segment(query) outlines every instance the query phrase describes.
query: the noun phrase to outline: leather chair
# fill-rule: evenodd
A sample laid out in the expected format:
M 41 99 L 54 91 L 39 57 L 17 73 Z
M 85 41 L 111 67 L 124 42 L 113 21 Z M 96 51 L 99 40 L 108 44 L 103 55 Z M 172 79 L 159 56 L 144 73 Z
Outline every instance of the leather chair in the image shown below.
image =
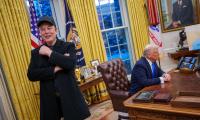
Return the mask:
M 126 108 L 124 107 L 123 102 L 125 100 L 129 97 L 130 97 L 128 90 L 129 90 L 131 83 L 130 85 L 130 81 L 128 81 L 127 74 L 122 61 L 121 59 L 113 59 L 115 60 L 108 61 L 103 63 L 98 66 L 98 70 L 102 75 L 102 77 L 105 83 L 109 94 L 113 105 L 113 109 L 116 111 L 123 112 L 127 113 L 128 112 Z M 122 119 L 128 119 L 127 115 L 126 117 L 118 114 L 118 119 L 124 118 Z

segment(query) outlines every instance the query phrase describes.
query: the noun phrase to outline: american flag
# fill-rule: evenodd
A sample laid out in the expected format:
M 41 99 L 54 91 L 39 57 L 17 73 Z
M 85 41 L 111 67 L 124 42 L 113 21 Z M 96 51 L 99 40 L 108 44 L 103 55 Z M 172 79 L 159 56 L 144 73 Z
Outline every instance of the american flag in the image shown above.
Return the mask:
M 37 27 L 37 25 L 38 17 L 37 17 L 34 5 L 33 0 L 28 0 L 29 4 L 30 19 L 31 33 L 31 43 L 32 49 L 39 47 L 42 43 L 42 40 L 40 40 L 39 31 Z
M 149 36 L 152 43 L 153 41 L 153 43 L 161 48 L 162 48 L 162 42 L 161 37 L 160 26 L 158 25 L 153 25 L 149 26 Z

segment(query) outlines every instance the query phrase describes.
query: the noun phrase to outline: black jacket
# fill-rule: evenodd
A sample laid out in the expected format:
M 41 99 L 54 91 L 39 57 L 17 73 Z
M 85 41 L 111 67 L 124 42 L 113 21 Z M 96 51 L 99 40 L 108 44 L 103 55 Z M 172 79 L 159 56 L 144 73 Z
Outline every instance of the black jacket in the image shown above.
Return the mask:
M 72 43 L 67 42 L 67 43 L 59 40 L 58 39 L 52 49 L 52 53 L 50 57 L 39 55 L 39 48 L 32 50 L 31 55 L 31 61 L 28 70 L 28 76 L 29 80 L 34 81 L 40 81 L 40 119 L 43 120 L 58 120 L 59 118 L 57 111 L 58 111 L 58 107 L 56 103 L 56 100 L 55 91 L 58 91 L 60 94 L 62 109 L 64 117 L 65 120 L 82 120 L 90 116 L 90 113 L 87 105 L 81 93 L 79 88 L 76 83 L 75 75 L 74 70 L 76 64 L 76 60 L 75 45 Z M 65 70 L 62 70 L 54 74 L 54 68 L 55 66 L 59 66 L 63 68 Z M 68 54 L 65 57 L 64 54 Z
M 178 2 L 175 2 L 173 5 L 173 10 L 172 17 L 173 21 L 179 21 L 182 23 L 180 24 L 184 26 L 186 25 L 190 25 L 194 23 L 194 16 L 193 11 L 192 0 L 182 0 L 182 5 L 178 5 Z

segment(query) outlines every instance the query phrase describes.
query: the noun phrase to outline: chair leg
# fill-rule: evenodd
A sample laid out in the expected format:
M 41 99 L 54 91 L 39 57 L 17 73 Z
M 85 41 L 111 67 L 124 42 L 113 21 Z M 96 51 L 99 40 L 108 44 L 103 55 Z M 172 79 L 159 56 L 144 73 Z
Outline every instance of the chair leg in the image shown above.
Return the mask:
M 129 120 L 129 116 L 118 115 L 118 120 Z

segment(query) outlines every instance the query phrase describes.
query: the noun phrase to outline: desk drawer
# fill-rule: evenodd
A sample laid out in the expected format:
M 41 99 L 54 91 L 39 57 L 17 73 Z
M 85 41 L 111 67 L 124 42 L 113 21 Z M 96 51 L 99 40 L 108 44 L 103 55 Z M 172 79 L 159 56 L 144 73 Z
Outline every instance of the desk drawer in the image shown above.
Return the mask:
M 152 111 L 146 110 L 141 110 L 133 109 L 135 110 L 131 110 L 129 114 L 131 118 L 134 118 L 134 120 L 173 120 L 173 116 L 171 115 L 169 115 L 163 112 Z
M 134 109 L 134 110 L 132 109 L 130 110 L 129 111 L 129 115 L 131 119 L 132 120 L 200 120 L 200 116 L 194 116 L 182 114 L 171 113 L 167 112 L 156 111 L 146 110 Z

